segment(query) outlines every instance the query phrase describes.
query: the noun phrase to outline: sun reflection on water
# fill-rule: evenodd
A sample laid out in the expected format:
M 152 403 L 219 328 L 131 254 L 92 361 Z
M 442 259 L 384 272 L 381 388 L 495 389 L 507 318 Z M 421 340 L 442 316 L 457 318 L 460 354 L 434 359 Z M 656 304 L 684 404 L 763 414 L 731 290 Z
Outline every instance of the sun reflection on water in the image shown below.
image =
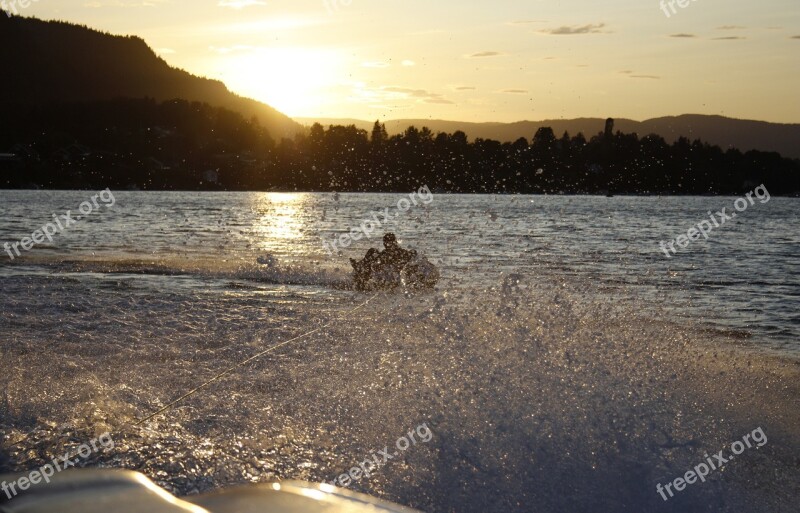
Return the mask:
M 304 193 L 265 193 L 258 197 L 253 208 L 258 214 L 258 218 L 253 230 L 258 239 L 258 246 L 265 250 L 277 250 L 285 248 L 287 241 L 301 239 L 308 225 L 308 220 L 303 214 L 308 210 L 304 208 L 309 200 L 309 195 Z

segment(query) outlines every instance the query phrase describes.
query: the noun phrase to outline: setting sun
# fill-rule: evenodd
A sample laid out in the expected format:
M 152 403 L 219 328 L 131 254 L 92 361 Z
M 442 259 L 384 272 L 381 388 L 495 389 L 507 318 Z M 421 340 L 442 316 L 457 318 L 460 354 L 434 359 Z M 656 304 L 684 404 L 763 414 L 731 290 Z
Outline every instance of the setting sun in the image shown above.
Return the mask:
M 331 101 L 330 96 L 337 83 L 337 53 L 331 50 L 303 48 L 260 48 L 239 47 L 228 49 L 220 49 L 216 75 L 224 78 L 230 89 L 244 96 L 251 97 L 269 104 L 289 116 L 306 116 L 319 115 Z

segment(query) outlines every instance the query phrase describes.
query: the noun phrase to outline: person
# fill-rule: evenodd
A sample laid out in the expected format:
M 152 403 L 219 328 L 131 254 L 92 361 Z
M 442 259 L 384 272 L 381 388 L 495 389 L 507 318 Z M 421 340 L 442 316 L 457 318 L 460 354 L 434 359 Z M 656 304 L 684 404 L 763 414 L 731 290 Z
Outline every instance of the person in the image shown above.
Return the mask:
M 380 264 L 391 268 L 395 272 L 399 273 L 403 268 L 413 257 L 412 252 L 401 248 L 397 242 L 396 236 L 392 233 L 386 233 L 383 238 L 384 247 L 384 251 L 379 253 Z
M 365 257 L 360 261 L 350 258 L 354 271 L 354 285 L 357 291 L 365 291 L 374 289 L 391 290 L 401 285 L 401 270 L 415 257 L 416 252 L 406 250 L 400 247 L 394 234 L 388 232 L 384 237 L 384 251 L 379 251 L 371 247 Z
M 378 262 L 379 251 L 374 248 L 370 248 L 362 260 L 358 261 L 352 258 L 350 260 L 354 270 L 354 283 L 357 290 L 364 291 L 368 289 L 368 285 Z

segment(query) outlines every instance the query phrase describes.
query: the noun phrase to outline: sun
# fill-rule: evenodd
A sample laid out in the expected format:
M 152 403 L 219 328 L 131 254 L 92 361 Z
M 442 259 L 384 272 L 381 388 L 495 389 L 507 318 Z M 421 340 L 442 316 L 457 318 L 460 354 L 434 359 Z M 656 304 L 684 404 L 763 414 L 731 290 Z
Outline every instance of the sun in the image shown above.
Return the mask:
M 220 57 L 219 74 L 230 90 L 240 95 L 252 98 L 265 103 L 290 116 L 297 117 L 320 115 L 332 101 L 333 90 L 336 86 L 337 64 L 337 54 L 330 50 L 293 47 L 282 48 L 248 48 L 240 49 Z

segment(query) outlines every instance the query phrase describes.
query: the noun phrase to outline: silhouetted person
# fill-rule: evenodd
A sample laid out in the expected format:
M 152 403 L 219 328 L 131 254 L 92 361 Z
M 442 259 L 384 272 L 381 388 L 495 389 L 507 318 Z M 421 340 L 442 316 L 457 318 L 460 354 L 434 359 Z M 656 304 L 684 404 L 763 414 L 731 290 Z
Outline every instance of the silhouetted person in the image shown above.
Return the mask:
M 360 261 L 351 258 L 350 260 L 355 272 L 354 283 L 357 290 L 362 291 L 366 290 L 368 288 L 368 284 L 379 261 L 380 252 L 374 248 L 370 248 L 367 252 L 364 258 Z
M 407 263 L 411 260 L 413 256 L 412 252 L 401 248 L 397 242 L 396 237 L 393 233 L 386 233 L 383 239 L 385 249 L 379 255 L 381 266 L 388 266 L 394 271 L 399 273 Z

